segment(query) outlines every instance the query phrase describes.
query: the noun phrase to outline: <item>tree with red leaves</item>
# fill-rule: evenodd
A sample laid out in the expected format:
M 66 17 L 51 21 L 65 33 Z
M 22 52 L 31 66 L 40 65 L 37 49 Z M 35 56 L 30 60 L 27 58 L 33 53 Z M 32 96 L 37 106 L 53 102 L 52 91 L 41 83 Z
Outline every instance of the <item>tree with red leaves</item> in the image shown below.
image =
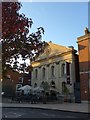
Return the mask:
M 25 60 L 28 59 L 30 59 L 30 61 L 34 60 L 36 56 L 38 56 L 41 51 L 42 53 L 43 48 L 46 44 L 46 43 L 41 41 L 42 35 L 43 33 L 44 35 L 44 29 L 41 27 L 37 28 L 37 31 L 34 33 L 29 33 L 29 27 L 30 29 L 33 23 L 33 22 L 31 18 L 27 18 L 24 14 L 20 14 L 19 11 L 22 6 L 23 5 L 19 2 L 2 2 L 2 41 L 1 39 L 2 45 L 2 70 L 4 71 L 8 69 L 8 67 L 13 67 L 14 70 L 16 70 L 24 72 L 26 71 L 28 66 L 26 66 Z M 22 58 L 24 62 L 21 64 L 20 64 L 18 59 L 21 57 Z

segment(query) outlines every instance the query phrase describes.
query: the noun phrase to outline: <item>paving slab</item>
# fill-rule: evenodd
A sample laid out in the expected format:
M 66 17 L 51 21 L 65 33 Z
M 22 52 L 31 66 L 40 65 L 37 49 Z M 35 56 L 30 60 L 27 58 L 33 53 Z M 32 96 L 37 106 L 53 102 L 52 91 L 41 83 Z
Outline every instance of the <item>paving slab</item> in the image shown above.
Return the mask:
M 90 113 L 89 108 L 89 106 L 90 104 L 84 103 L 64 103 L 58 104 L 60 103 L 55 104 L 54 102 L 54 104 L 52 103 L 48 104 L 50 103 L 45 104 L 41 103 L 34 104 L 28 103 L 0 103 L 0 107 L 24 107 L 37 108 L 48 109 L 59 110 L 68 111 L 77 112 Z

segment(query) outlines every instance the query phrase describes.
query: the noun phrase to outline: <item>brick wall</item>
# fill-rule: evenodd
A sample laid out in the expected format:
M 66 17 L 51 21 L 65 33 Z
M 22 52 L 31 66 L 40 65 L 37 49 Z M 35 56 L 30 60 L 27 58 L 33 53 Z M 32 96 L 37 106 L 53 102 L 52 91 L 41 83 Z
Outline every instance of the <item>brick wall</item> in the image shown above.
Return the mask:
M 81 96 L 82 100 L 88 100 L 89 96 L 89 85 L 88 87 L 89 83 L 88 78 L 88 74 L 82 73 L 84 74 L 80 74 L 80 78 L 81 82 L 80 80 L 81 85 L 80 83 L 81 91 Z
M 85 30 L 85 35 L 78 38 L 78 43 L 79 57 L 79 61 L 80 75 L 80 80 L 81 94 L 81 98 L 82 100 L 86 100 L 90 99 L 89 96 L 90 96 L 89 89 L 89 78 L 90 80 L 89 76 L 90 68 L 89 69 L 90 59 L 89 60 L 90 53 L 89 49 L 90 35 L 90 31 L 89 33 L 88 29 Z
M 23 77 L 23 81 L 24 79 L 23 84 L 24 85 L 28 84 L 28 80 L 30 79 L 29 74 L 27 74 L 21 73 L 21 74 L 17 72 L 12 70 L 13 69 L 9 69 L 7 72 L 7 77 L 9 74 L 10 77 L 11 78 L 6 80 L 2 83 L 5 84 L 11 84 L 12 87 L 13 85 L 13 89 L 16 90 L 16 84 L 20 83 L 19 82 L 19 77 Z

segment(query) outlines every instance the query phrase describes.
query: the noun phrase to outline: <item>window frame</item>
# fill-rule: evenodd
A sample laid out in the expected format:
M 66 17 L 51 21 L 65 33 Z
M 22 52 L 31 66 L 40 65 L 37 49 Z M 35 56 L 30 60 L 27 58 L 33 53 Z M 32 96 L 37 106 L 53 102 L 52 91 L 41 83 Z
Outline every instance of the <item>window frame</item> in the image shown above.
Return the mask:
M 38 79 L 38 71 L 39 70 L 35 69 L 35 79 Z
M 55 68 L 52 64 L 51 69 L 51 76 L 54 77 L 55 75 Z
M 61 68 L 61 76 L 64 76 L 65 74 L 65 63 L 62 63 Z
M 19 83 L 23 83 L 23 77 L 19 77 Z M 22 80 L 20 81 L 20 79 Z M 22 79 L 21 79 L 22 78 Z
M 46 70 L 44 66 L 42 69 L 42 78 L 45 78 L 46 74 Z

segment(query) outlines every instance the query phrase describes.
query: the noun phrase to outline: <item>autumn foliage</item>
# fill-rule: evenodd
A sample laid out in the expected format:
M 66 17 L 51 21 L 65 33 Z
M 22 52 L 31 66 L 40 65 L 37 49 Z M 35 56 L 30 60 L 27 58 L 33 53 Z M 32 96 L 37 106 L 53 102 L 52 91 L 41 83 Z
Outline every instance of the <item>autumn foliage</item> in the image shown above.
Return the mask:
M 2 41 L 1 39 L 2 45 L 2 58 L 3 72 L 5 69 L 6 71 L 8 67 L 13 67 L 13 69 L 24 72 L 26 71 L 28 66 L 26 66 L 25 61 L 27 59 L 34 60 L 36 56 L 38 56 L 41 51 L 42 53 L 43 47 L 44 47 L 46 43 L 41 41 L 42 35 L 43 33 L 44 35 L 44 29 L 41 27 L 37 28 L 37 31 L 34 33 L 30 33 L 29 29 L 32 26 L 33 22 L 31 18 L 27 18 L 24 14 L 20 14 L 19 11 L 22 6 L 22 4 L 18 2 L 2 2 Z M 24 63 L 22 64 L 20 64 L 18 60 L 21 57 L 23 59 Z
M 3 2 L 2 5 L 2 22 L 3 28 L 2 26 L 2 31 L 3 35 L 2 33 L 3 36 L 1 37 L 5 38 L 3 39 L 10 38 L 14 37 L 15 34 L 20 34 L 24 33 L 25 35 L 26 31 L 26 28 L 29 28 L 30 25 L 30 28 L 32 24 L 32 20 L 30 17 L 30 19 L 25 17 L 25 16 L 26 15 L 22 14 L 23 15 L 19 14 L 18 10 L 19 11 L 21 7 L 21 4 L 17 2 L 10 2 L 12 3 L 8 2 Z

